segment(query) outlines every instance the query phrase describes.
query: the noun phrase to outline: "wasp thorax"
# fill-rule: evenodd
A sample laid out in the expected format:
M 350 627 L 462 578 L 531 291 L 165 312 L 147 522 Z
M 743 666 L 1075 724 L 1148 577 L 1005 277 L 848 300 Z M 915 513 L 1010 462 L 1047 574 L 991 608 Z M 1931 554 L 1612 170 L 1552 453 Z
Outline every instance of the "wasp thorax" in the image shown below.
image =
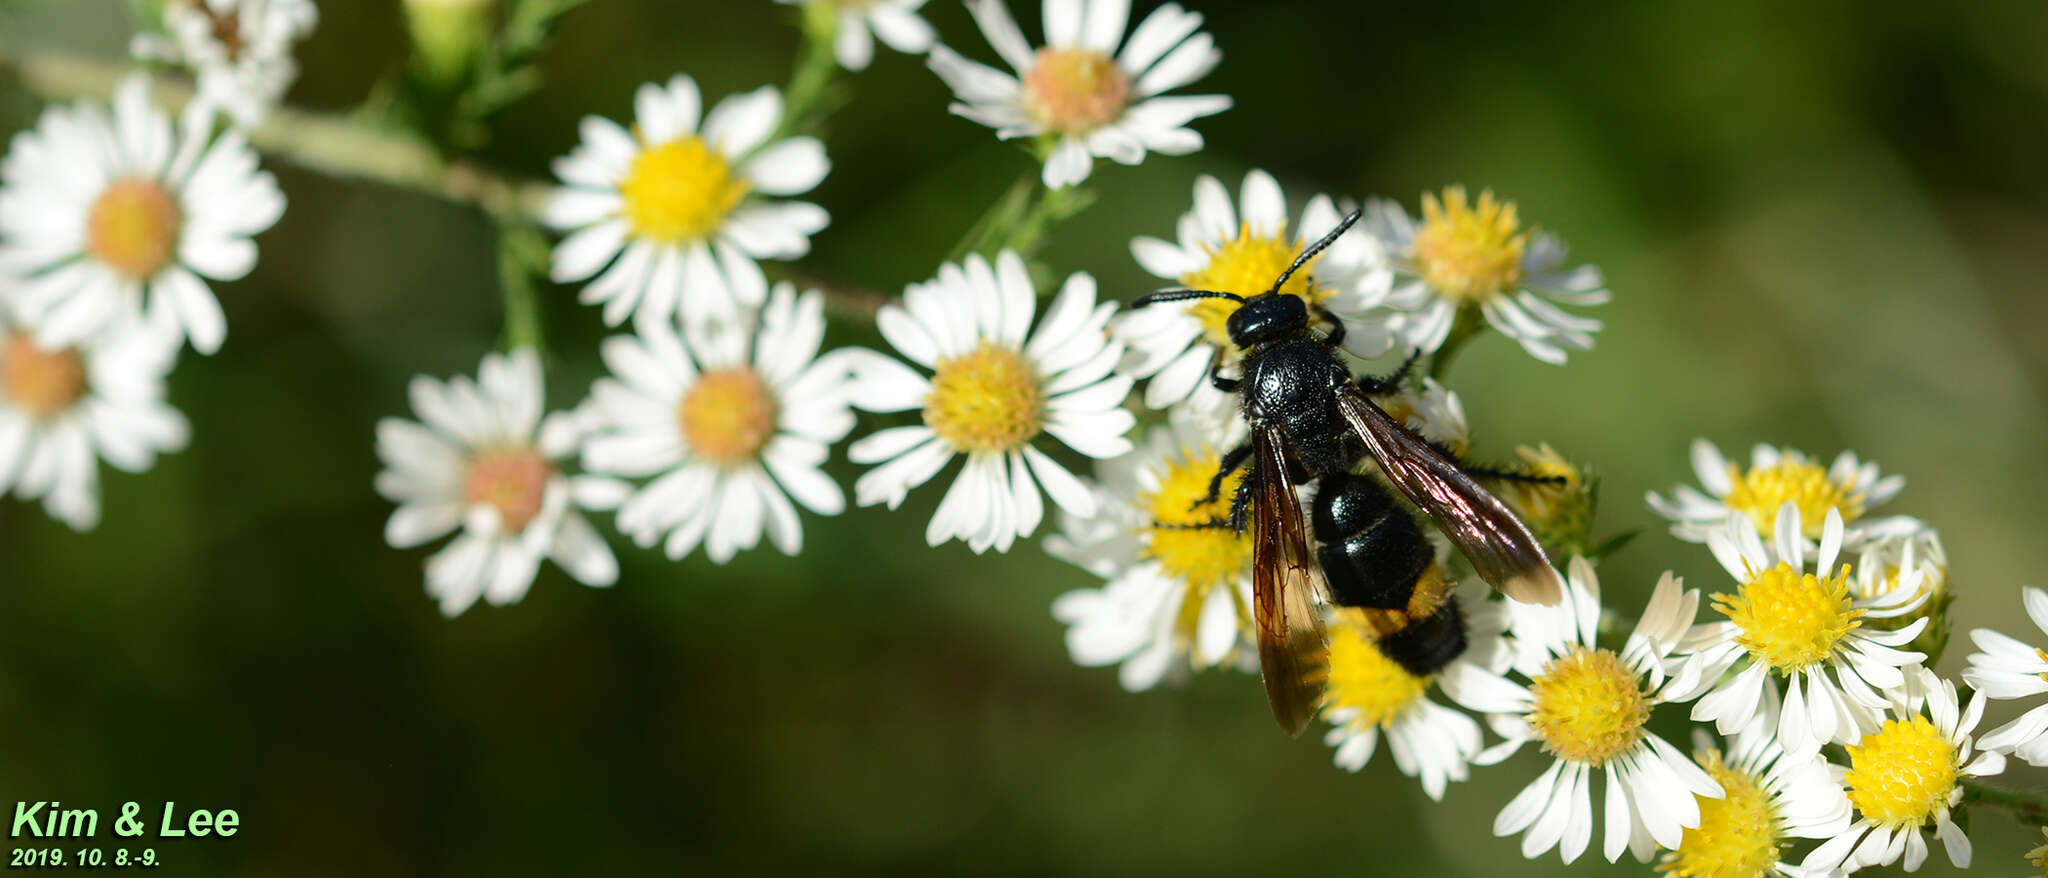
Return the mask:
M 1130 80 L 1108 55 L 1098 50 L 1079 48 L 1056 49 L 1048 47 L 1039 50 L 1031 70 L 1024 75 L 1023 85 L 1030 110 L 1045 127 L 1061 132 L 1080 132 L 1093 129 L 1120 116 L 1129 102 Z
M 86 372 L 82 356 L 73 348 L 49 350 L 38 347 L 30 334 L 17 332 L 6 341 L 4 353 L 0 353 L 0 387 L 11 406 L 34 417 L 47 417 L 66 410 L 85 393 L 87 385 Z

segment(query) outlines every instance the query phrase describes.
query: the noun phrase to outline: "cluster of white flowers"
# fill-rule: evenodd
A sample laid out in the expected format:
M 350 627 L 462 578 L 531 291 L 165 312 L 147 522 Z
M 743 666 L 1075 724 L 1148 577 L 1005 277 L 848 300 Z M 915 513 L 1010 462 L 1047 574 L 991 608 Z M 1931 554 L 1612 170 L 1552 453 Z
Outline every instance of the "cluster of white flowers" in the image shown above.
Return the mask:
M 849 493 L 826 469 L 837 444 L 856 468 L 851 505 L 893 509 L 937 479 L 925 543 L 1004 553 L 1044 532 L 1044 548 L 1100 580 L 1052 601 L 1076 664 L 1116 667 L 1123 687 L 1139 692 L 1214 669 L 1256 670 L 1252 539 L 1228 524 L 1242 475 L 1223 469 L 1247 436 L 1237 397 L 1215 381 L 1243 368 L 1227 325 L 1245 296 L 1293 295 L 1352 359 L 1407 362 L 1379 400 L 1392 417 L 1457 461 L 1467 456 L 1472 429 L 1443 368 L 1472 337 L 1494 332 L 1548 365 L 1592 348 L 1608 293 L 1598 268 L 1569 265 L 1560 239 L 1523 223 L 1514 203 L 1454 185 L 1422 197 L 1417 215 L 1386 199 L 1289 198 L 1274 175 L 1252 169 L 1235 188 L 1201 175 L 1171 232 L 1133 237 L 1131 257 L 1164 286 L 1228 293 L 1125 312 L 1087 274 L 1035 265 L 1015 217 L 872 313 L 887 350 L 827 346 L 827 295 L 782 278 L 832 218 L 808 199 L 833 169 L 823 142 L 804 132 L 809 94 L 766 86 L 709 102 L 688 74 L 637 89 L 629 123 L 586 116 L 539 222 L 560 234 L 548 272 L 620 333 L 600 345 L 605 374 L 572 407 L 548 410 L 543 352 L 525 346 L 484 356 L 476 375 L 412 381 L 412 419 L 385 418 L 374 431 L 392 546 L 447 542 L 424 561 L 426 590 L 446 615 L 522 600 L 546 559 L 586 586 L 613 585 L 621 566 L 600 525 L 678 561 L 697 552 L 721 565 L 765 541 L 786 555 L 802 551 L 805 517 L 844 514 Z M 1831 875 L 1896 863 L 1915 870 L 1937 838 L 1958 866 L 1971 861 L 1965 798 L 2007 755 L 2048 766 L 2048 702 L 1978 738 L 1985 700 L 2048 695 L 2048 653 L 1996 631 L 1974 630 L 1967 702 L 1930 668 L 1947 638 L 1948 562 L 1936 532 L 1909 516 L 1872 516 L 1904 483 L 1846 452 L 1825 468 L 1799 452 L 1760 445 L 1742 467 L 1702 439 L 1691 454 L 1699 483 L 1647 498 L 1681 541 L 1705 545 L 1729 579 L 1706 595 L 1666 572 L 1631 627 L 1603 600 L 1591 535 L 1593 478 L 1547 446 L 1525 447 L 1507 471 L 1474 466 L 1562 560 L 1566 594 L 1554 608 L 1502 601 L 1438 546 L 1423 580 L 1459 644 L 1429 675 L 1396 658 L 1385 613 L 1325 605 L 1319 708 L 1336 765 L 1360 771 L 1380 749 L 1431 798 L 1534 745 L 1548 765 L 1496 813 L 1494 832 L 1570 864 L 1594 845 L 1685 875 Z M 164 400 L 164 377 L 184 344 L 212 354 L 226 338 L 226 315 L 209 284 L 241 278 L 284 201 L 239 131 L 259 125 L 297 74 L 291 51 L 317 19 L 310 0 L 171 0 L 135 55 L 190 68 L 199 94 L 174 122 L 134 77 L 110 101 L 51 108 L 0 163 L 0 485 L 80 529 L 96 521 L 98 460 L 136 471 L 186 442 L 188 425 Z M 968 10 L 1004 71 L 947 47 L 913 0 L 777 0 L 805 6 L 805 32 L 847 72 L 875 62 L 875 41 L 923 60 L 956 94 L 951 112 L 1033 146 L 1042 208 L 1090 178 L 1097 157 L 1126 165 L 1201 149 L 1194 122 L 1232 107 L 1228 95 L 1181 95 L 1223 59 L 1200 14 L 1166 2 L 1136 22 L 1122 0 L 1045 0 L 1042 46 L 1029 41 L 1002 0 L 968 0 Z M 1365 219 L 1278 283 L 1297 255 L 1356 211 Z M 1651 729 L 1658 713 L 1694 722 L 1690 755 Z M 2026 590 L 2025 609 L 2048 636 L 2048 591 Z
M 165 381 L 186 341 L 201 354 L 215 354 L 227 335 L 227 316 L 210 283 L 236 281 L 252 271 L 258 255 L 253 238 L 278 222 L 285 198 L 239 133 L 220 130 L 215 101 L 195 100 L 174 116 L 153 102 L 149 80 L 139 72 L 121 80 L 110 102 L 88 100 L 46 108 L 34 127 L 14 135 L 0 164 L 0 493 L 41 500 L 50 515 L 81 531 L 99 522 L 99 462 L 135 473 L 150 469 L 157 454 L 183 449 L 191 428 L 166 399 Z

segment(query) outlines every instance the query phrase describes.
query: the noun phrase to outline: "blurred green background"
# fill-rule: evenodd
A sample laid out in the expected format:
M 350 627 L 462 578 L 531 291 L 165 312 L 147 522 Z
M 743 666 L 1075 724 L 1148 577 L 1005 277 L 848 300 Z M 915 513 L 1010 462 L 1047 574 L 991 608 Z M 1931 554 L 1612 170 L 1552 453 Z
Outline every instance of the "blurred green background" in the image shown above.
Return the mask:
M 471 372 L 500 326 L 490 227 L 470 209 L 271 162 L 291 202 L 247 281 L 217 286 L 232 327 L 222 354 L 180 362 L 170 392 L 194 424 L 193 444 L 143 477 L 108 474 L 100 529 L 76 535 L 16 500 L 0 501 L 0 801 L 51 799 L 113 811 L 128 800 L 239 810 L 238 837 L 157 844 L 171 874 L 775 873 L 1551 875 L 1487 831 L 1495 812 L 1540 769 L 1528 754 L 1455 787 L 1434 806 L 1381 755 L 1359 776 L 1334 769 L 1322 744 L 1276 735 L 1253 677 L 1213 673 L 1182 689 L 1125 695 L 1109 670 L 1073 667 L 1048 602 L 1091 579 L 1026 545 L 1003 557 L 924 547 L 920 533 L 939 491 L 923 490 L 902 510 L 809 521 L 801 558 L 756 551 L 725 567 L 618 546 L 625 571 L 617 588 L 588 590 L 548 567 L 523 603 L 443 620 L 421 589 L 423 551 L 391 551 L 380 538 L 389 506 L 371 493 L 373 422 L 405 411 L 407 377 Z M 1665 567 L 1713 589 L 1725 583 L 1706 551 L 1662 536 L 1640 496 L 1690 478 L 1686 443 L 1704 435 L 1738 456 L 1755 440 L 1861 453 L 1911 481 L 1894 507 L 1940 526 L 1952 561 L 1960 629 L 1994 623 L 2027 637 L 2017 587 L 2048 582 L 2042 382 L 2048 375 L 2047 6 L 2034 2 L 1383 4 L 1195 0 L 1226 59 L 1197 89 L 1235 95 L 1235 109 L 1197 124 L 1210 148 L 1128 169 L 1097 164 L 1102 203 L 1056 232 L 1043 255 L 1058 271 L 1086 269 L 1122 298 L 1154 285 L 1127 256 L 1131 235 L 1169 233 L 1196 174 L 1271 169 L 1298 201 L 1315 191 L 1401 198 L 1451 182 L 1492 187 L 1607 271 L 1615 296 L 1596 350 L 1550 369 L 1496 337 L 1478 343 L 1450 376 L 1473 418 L 1482 457 L 1542 439 L 1600 470 L 1607 530 L 1653 529 L 1602 568 L 1613 604 L 1632 612 Z M 966 224 L 1027 167 L 1027 158 L 944 110 L 949 94 L 918 60 L 883 49 L 825 135 L 837 171 L 814 195 L 834 215 L 806 268 L 885 291 L 927 277 Z M 597 0 L 565 19 L 541 92 L 503 117 L 489 160 L 532 177 L 572 146 L 579 115 L 627 118 L 634 85 L 688 71 L 712 97 L 786 78 L 796 45 L 795 10 L 766 3 Z M 404 60 L 395 2 L 326 2 L 293 101 L 344 110 Z M 9 51 L 48 45 L 118 57 L 131 25 L 117 0 L 16 3 L 0 22 Z M 546 302 L 552 403 L 572 405 L 597 373 L 598 314 L 557 289 Z M 2039 833 L 1990 811 L 1973 823 L 1982 870 L 2012 874 Z M 958 5 L 939 0 L 926 12 L 950 45 L 992 57 Z M 0 132 L 32 125 L 34 105 L 11 89 L 0 101 Z M 1589 854 L 1574 873 L 1642 874 Z M 868 342 L 871 329 L 839 322 L 830 343 Z M 1969 647 L 1960 634 L 1940 669 L 1957 672 Z

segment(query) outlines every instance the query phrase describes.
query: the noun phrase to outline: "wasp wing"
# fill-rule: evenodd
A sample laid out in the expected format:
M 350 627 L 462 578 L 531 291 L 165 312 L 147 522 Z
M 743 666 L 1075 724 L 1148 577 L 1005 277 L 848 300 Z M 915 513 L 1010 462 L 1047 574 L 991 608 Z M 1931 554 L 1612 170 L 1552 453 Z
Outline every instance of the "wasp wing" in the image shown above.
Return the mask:
M 1324 630 L 1316 605 L 1313 563 L 1304 534 L 1303 514 L 1289 480 L 1283 443 L 1277 426 L 1255 430 L 1251 473 L 1254 508 L 1254 603 L 1260 659 L 1265 688 L 1276 720 L 1291 737 L 1300 735 L 1315 715 L 1321 694 Z
M 1446 456 L 1393 419 L 1355 387 L 1337 394 L 1338 408 L 1371 453 L 1390 482 L 1433 519 L 1450 540 L 1469 559 L 1480 577 L 1509 597 L 1528 604 L 1555 605 L 1563 599 L 1563 583 L 1535 537 L 1507 506 Z

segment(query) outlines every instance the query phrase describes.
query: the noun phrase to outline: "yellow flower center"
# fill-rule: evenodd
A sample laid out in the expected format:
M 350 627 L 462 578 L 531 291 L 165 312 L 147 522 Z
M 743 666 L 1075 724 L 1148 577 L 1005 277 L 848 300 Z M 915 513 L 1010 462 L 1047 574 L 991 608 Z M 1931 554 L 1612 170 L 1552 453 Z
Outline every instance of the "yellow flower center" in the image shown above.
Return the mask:
M 1843 565 L 1835 575 L 1825 580 L 1783 562 L 1754 576 L 1733 595 L 1713 594 L 1711 602 L 1741 630 L 1736 639 L 1755 659 L 1786 675 L 1827 659 L 1846 635 L 1859 626 L 1863 610 L 1853 608 L 1847 585 L 1849 566 Z
M 924 400 L 923 421 L 958 453 L 1009 451 L 1022 446 L 1041 431 L 1044 421 L 1044 395 L 1038 379 L 1018 352 L 985 340 L 975 350 L 963 355 L 938 361 L 930 393 Z
M 1515 291 L 1522 281 L 1522 257 L 1532 233 L 1520 229 L 1514 203 L 1495 200 L 1490 191 L 1482 191 L 1476 206 L 1468 206 L 1463 186 L 1446 187 L 1441 200 L 1430 194 L 1423 195 L 1424 221 L 1412 240 L 1414 257 L 1422 277 L 1439 295 L 1458 303 L 1481 303 L 1497 295 Z
M 773 395 L 752 369 L 744 366 L 704 373 L 684 395 L 678 407 L 678 422 L 684 439 L 697 455 L 720 466 L 729 466 L 754 459 L 761 448 L 774 434 L 779 409 Z
M 1096 50 L 1080 48 L 1058 49 L 1048 47 L 1038 50 L 1031 70 L 1022 77 L 1027 106 L 1036 118 L 1049 129 L 1064 133 L 1085 132 L 1119 117 L 1128 104 L 1131 82 L 1108 55 Z
M 162 185 L 152 180 L 130 179 L 109 184 L 93 202 L 87 217 L 87 247 L 94 257 L 120 274 L 137 279 L 150 277 L 170 261 L 175 253 L 182 224 L 182 214 L 176 201 Z
M 1230 500 L 1243 477 L 1242 468 L 1224 481 L 1218 499 L 1196 504 L 1206 493 L 1209 482 L 1221 463 L 1218 453 L 1205 447 L 1199 450 L 1184 449 L 1180 462 L 1168 461 L 1157 490 L 1138 499 L 1148 509 L 1153 523 L 1146 528 L 1147 544 L 1143 555 L 1158 560 L 1166 574 L 1189 585 L 1191 604 L 1213 587 L 1227 582 L 1249 570 L 1253 550 L 1251 538 L 1228 527 L 1200 527 L 1227 519 Z
M 14 408 L 39 418 L 54 415 L 68 408 L 86 392 L 87 378 L 82 356 L 74 349 L 46 350 L 36 346 L 30 334 L 17 332 L 7 338 L 4 352 L 0 352 L 0 389 Z
M 489 505 L 497 511 L 502 529 L 508 532 L 519 532 L 539 513 L 552 469 L 540 455 L 530 447 L 505 447 L 480 451 L 471 458 L 466 475 L 464 496 L 467 503 Z
M 1300 242 L 1286 236 L 1283 228 L 1270 236 L 1255 235 L 1248 224 L 1241 224 L 1236 237 L 1219 245 L 1207 246 L 1209 260 L 1202 268 L 1181 276 L 1180 281 L 1188 288 L 1232 293 L 1247 297 L 1266 292 L 1274 281 L 1293 261 L 1300 248 Z M 1241 304 L 1225 299 L 1200 299 L 1186 311 L 1201 323 L 1206 342 L 1226 350 L 1233 350 L 1227 329 L 1228 320 Z M 1311 305 L 1311 311 L 1332 293 L 1311 283 L 1311 274 L 1316 260 L 1311 260 L 1280 289 L 1282 293 L 1303 298 Z
M 1849 746 L 1850 767 L 1843 777 L 1850 801 L 1864 816 L 1887 828 L 1918 827 L 1930 824 L 1939 812 L 1945 810 L 1958 786 L 1960 770 L 1955 749 L 1926 717 L 1917 715 L 1908 720 L 1887 720 L 1879 731 L 1864 736 L 1860 745 Z
M 1422 697 L 1430 678 L 1415 676 L 1384 655 L 1368 632 L 1371 624 L 1360 610 L 1341 608 L 1338 612 L 1338 621 L 1328 629 L 1328 673 L 1324 701 L 1328 709 L 1354 708 L 1358 715 L 1350 721 L 1353 728 L 1385 727 Z
M 1697 754 L 1702 768 L 1719 784 L 1725 795 L 1721 798 L 1696 797 L 1701 816 L 1697 828 L 1686 829 L 1677 849 L 1666 854 L 1657 869 L 1687 878 L 1755 878 L 1764 874 L 1780 855 L 1780 842 L 1776 816 L 1768 792 L 1756 777 L 1726 765 L 1716 751 Z
M 693 134 L 642 150 L 633 160 L 620 189 L 624 202 L 624 214 L 635 236 L 663 243 L 685 243 L 708 238 L 751 189 L 747 179 L 735 176 L 726 158 Z
M 2026 859 L 2044 878 L 2048 878 L 2048 827 L 2041 827 L 2044 844 L 2031 849 L 2024 855 Z
M 1829 480 L 1827 470 L 1814 463 L 1782 458 L 1777 464 L 1744 472 L 1731 462 L 1729 470 L 1734 486 L 1723 501 L 1731 508 L 1748 515 L 1762 533 L 1770 534 L 1781 507 L 1788 501 L 1796 503 L 1800 512 L 1804 535 L 1810 539 L 1819 537 L 1823 532 L 1827 510 L 1837 509 L 1845 523 L 1855 520 L 1863 511 L 1863 494 L 1849 494 L 1845 488 Z
M 1610 649 L 1591 649 L 1574 645 L 1568 653 L 1552 660 L 1530 685 L 1535 704 L 1527 718 L 1546 751 L 1569 761 L 1598 766 L 1621 754 L 1640 739 L 1649 716 L 1649 704 L 1638 679 Z

